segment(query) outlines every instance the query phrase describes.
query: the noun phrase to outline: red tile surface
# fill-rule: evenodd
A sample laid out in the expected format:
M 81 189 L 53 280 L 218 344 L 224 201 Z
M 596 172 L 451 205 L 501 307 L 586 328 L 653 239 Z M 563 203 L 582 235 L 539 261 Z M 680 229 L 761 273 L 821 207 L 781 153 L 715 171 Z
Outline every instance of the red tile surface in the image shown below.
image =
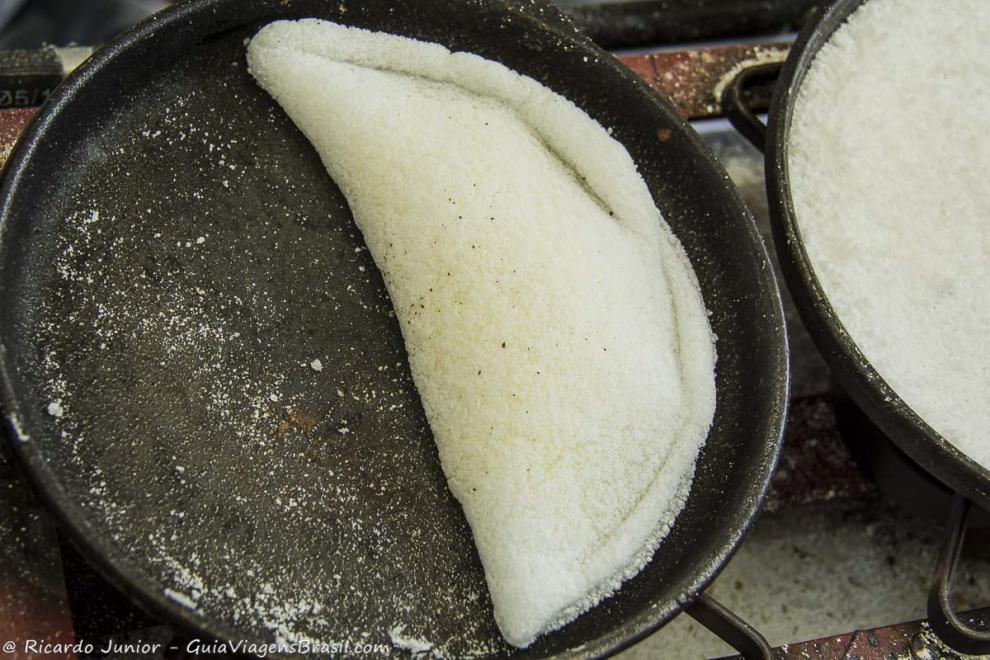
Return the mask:
M 789 49 L 789 44 L 781 43 L 697 49 L 619 57 L 620 61 L 639 75 L 655 90 L 669 98 L 684 117 L 694 119 L 717 117 L 722 114 L 720 94 L 723 85 L 727 84 L 737 72 L 748 65 L 771 61 L 782 61 Z

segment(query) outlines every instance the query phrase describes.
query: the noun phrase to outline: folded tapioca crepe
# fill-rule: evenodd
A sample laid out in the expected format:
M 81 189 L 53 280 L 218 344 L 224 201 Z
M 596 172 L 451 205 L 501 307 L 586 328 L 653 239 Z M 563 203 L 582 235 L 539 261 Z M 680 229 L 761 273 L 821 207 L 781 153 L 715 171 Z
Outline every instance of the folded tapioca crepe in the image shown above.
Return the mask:
M 310 140 L 343 193 L 386 284 L 400 324 L 411 367 L 451 491 L 464 508 L 485 572 L 497 622 L 507 642 L 522 647 L 588 609 L 645 566 L 684 503 L 698 453 L 711 424 L 715 405 L 714 344 L 698 283 L 682 248 L 664 222 L 628 153 L 605 129 L 565 98 L 500 64 L 469 53 L 452 53 L 440 45 L 313 20 L 275 22 L 262 29 L 247 47 L 250 71 Z

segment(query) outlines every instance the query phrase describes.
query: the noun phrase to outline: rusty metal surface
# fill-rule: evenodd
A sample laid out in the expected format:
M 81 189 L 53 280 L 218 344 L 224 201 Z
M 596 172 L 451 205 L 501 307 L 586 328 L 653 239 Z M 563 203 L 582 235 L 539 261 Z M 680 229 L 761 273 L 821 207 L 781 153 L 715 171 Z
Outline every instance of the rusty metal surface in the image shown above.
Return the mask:
M 745 67 L 761 63 L 784 61 L 789 50 L 789 44 L 783 43 L 764 44 L 694 49 L 639 55 L 619 56 L 620 60 L 642 78 L 656 91 L 670 98 L 683 116 L 690 119 L 712 118 L 723 115 L 720 98 L 722 91 L 735 75 Z M 756 88 L 751 102 L 756 110 L 766 110 L 770 99 L 769 90 Z
M 4 445 L 0 444 L 0 570 L 0 643 L 16 645 L 14 653 L 0 653 L 0 657 L 60 659 L 76 657 L 72 652 L 36 653 L 27 645 L 30 640 L 45 640 L 53 644 L 72 644 L 75 640 L 72 618 L 70 614 L 55 525 L 20 474 L 18 467 L 12 463 Z
M 959 654 L 943 644 L 933 633 L 929 625 L 924 620 L 864 630 L 805 642 L 789 644 L 774 649 L 774 660 L 935 660 L 966 660 L 985 656 L 974 656 Z M 990 623 L 990 608 L 967 613 L 974 622 Z
M 25 108 L 21 109 L 8 109 L 0 110 L 0 168 L 5 163 L 17 138 L 37 112 L 37 108 Z

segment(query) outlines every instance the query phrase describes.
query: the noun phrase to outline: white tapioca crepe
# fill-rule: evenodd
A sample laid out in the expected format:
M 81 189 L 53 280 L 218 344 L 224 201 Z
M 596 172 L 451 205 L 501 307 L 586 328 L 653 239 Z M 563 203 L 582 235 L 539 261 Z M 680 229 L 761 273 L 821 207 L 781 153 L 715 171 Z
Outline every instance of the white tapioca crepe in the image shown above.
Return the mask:
M 495 62 L 410 39 L 313 20 L 275 22 L 261 30 L 247 48 L 250 70 L 313 144 L 345 196 L 384 279 L 401 326 L 411 368 L 451 490 L 462 505 L 484 567 L 497 623 L 509 643 L 523 647 L 589 608 L 644 566 L 683 505 L 696 459 L 712 421 L 715 403 L 713 338 L 696 279 L 683 250 L 662 219 L 629 154 L 601 126 L 565 98 Z

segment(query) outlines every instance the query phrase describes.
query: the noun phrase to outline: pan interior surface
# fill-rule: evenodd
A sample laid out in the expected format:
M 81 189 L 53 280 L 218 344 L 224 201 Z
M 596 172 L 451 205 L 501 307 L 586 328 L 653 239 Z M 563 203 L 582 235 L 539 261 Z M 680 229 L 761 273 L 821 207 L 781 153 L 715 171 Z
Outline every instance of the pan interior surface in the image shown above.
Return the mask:
M 370 643 L 410 649 L 428 646 L 449 656 L 600 654 L 633 642 L 669 618 L 718 571 L 750 524 L 776 460 L 787 397 L 786 343 L 776 286 L 755 228 L 732 186 L 675 113 L 607 56 L 585 44 L 543 10 L 521 13 L 497 3 L 411 2 L 398 8 L 374 1 L 358 6 L 273 1 L 252 3 L 201 1 L 180 6 L 108 48 L 71 80 L 45 111 L 15 155 L 4 184 L 0 273 L 5 408 L 16 423 L 12 440 L 34 480 L 85 554 L 145 606 L 199 633 L 264 642 Z M 242 43 L 267 21 L 288 16 L 316 16 L 429 40 L 497 59 L 574 100 L 625 144 L 698 275 L 718 344 L 717 411 L 687 505 L 648 567 L 600 606 L 521 653 L 504 644 L 494 623 L 483 574 L 461 508 L 448 492 L 386 290 L 344 202 L 307 141 L 246 72 Z

